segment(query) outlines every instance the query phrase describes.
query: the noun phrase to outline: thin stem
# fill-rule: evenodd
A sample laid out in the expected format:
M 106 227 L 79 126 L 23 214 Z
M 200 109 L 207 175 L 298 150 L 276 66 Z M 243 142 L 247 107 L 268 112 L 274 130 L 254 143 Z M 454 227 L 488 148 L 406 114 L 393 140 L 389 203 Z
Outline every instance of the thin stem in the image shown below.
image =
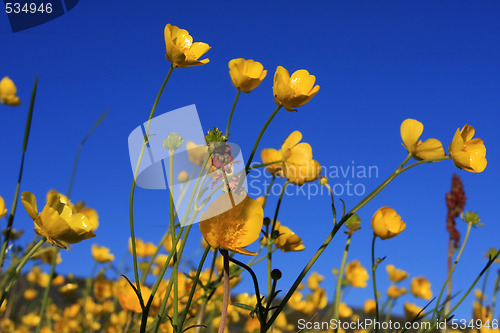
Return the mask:
M 426 163 L 430 163 L 437 162 L 443 160 L 452 158 L 449 156 L 443 156 L 445 157 L 441 157 L 430 159 L 424 160 L 417 162 L 414 163 L 402 169 L 402 172 L 406 171 L 418 165 Z
M 466 292 L 453 308 L 447 313 L 446 314 L 443 318 L 448 318 L 460 305 L 467 297 L 471 292 L 474 288 L 477 283 L 485 272 L 491 265 L 500 254 L 500 249 L 493 258 L 491 258 L 483 269 Z M 433 324 L 429 331 L 429 332 L 433 332 L 434 329 L 438 323 L 437 319 L 436 321 L 431 321 Z
M 27 253 L 13 272 L 7 281 L 7 286 L 4 290 L 2 287 L 2 295 L 0 301 L 0 306 L 1 306 L 11 288 L 15 281 L 15 277 L 19 275 L 22 269 L 28 261 L 34 254 L 46 241 L 46 237 L 41 238 L 34 247 Z
M 5 237 L 0 251 L 0 272 L 2 271 L 7 252 L 8 245 L 10 240 L 15 213 L 16 212 L 19 195 L 23 172 L 25 158 L 31 125 L 38 82 L 38 76 L 36 76 L 32 92 L 30 104 L 27 118 L 25 128 L 22 151 L 21 164 L 20 162 L 19 174 L 14 197 L 7 224 L 7 228 L 5 230 Z
M 276 224 L 281 204 L 286 188 L 289 183 L 288 179 L 284 184 L 278 200 L 274 216 L 272 223 L 272 226 L 268 233 L 267 238 L 267 256 L 268 260 L 267 261 L 268 295 L 268 299 L 270 299 L 272 295 L 272 280 L 271 276 L 272 268 L 272 250 L 274 241 L 273 234 L 276 227 Z
M 264 197 L 264 202 L 263 207 L 264 209 L 267 203 L 267 199 L 269 195 L 273 185 L 276 178 L 277 177 L 273 175 L 273 176 L 269 185 L 267 189 Z
M 75 158 L 71 175 L 68 188 L 67 195 L 68 199 L 71 195 L 73 186 L 75 177 L 76 177 L 76 173 L 82 148 L 85 143 L 90 137 L 104 119 L 108 113 L 110 109 L 106 109 L 100 116 L 93 126 L 90 130 L 81 141 L 79 144 Z
M 279 105 L 273 112 L 268 119 L 261 130 L 258 137 L 257 138 L 249 158 L 246 165 L 245 169 L 248 171 L 250 169 L 251 163 L 256 152 L 261 139 L 267 128 L 275 116 L 281 108 L 283 106 Z
M 201 259 L 195 276 L 193 280 L 193 284 L 187 301 L 183 313 L 179 322 L 179 328 L 180 332 L 182 332 L 184 323 L 193 298 L 199 279 L 200 274 L 207 256 L 211 248 L 209 244 L 205 250 L 203 255 Z
M 346 262 L 350 244 L 352 236 L 352 233 L 349 233 L 346 243 L 344 252 L 338 277 L 336 287 L 336 289 L 334 307 L 334 317 L 335 321 L 338 321 L 339 317 L 339 307 L 341 299 L 341 288 L 343 279 L 343 275 L 345 270 Z
M 373 288 L 375 304 L 375 314 L 376 322 L 378 323 L 379 321 L 379 313 L 378 294 L 376 284 L 376 269 L 378 265 L 376 262 L 375 257 L 375 244 L 377 236 L 374 234 L 373 236 L 371 252 L 372 266 L 372 276 Z M 378 333 L 378 325 L 375 328 L 375 332 Z
M 241 92 L 242 91 L 238 90 L 232 107 L 230 113 L 228 120 L 227 126 L 226 129 L 225 135 L 227 138 L 229 134 L 229 130 L 232 118 L 235 108 L 236 105 Z
M 315 253 L 306 265 L 297 278 L 274 312 L 270 319 L 266 323 L 265 329 L 269 328 L 277 317 L 281 312 L 299 285 L 314 264 L 328 246 L 338 231 L 348 218 L 354 214 L 386 187 L 390 182 L 400 174 L 402 169 L 406 162 L 413 156 L 410 153 L 406 158 L 394 172 L 380 185 L 369 194 L 359 203 L 345 215 L 342 218 L 333 228 L 332 230 L 320 247 Z
M 47 307 L 50 290 L 54 276 L 55 268 L 59 251 L 58 252 L 58 248 L 54 253 L 51 262 L 51 266 L 49 276 L 49 280 L 47 286 L 45 287 L 43 296 L 39 315 L 40 319 L 36 328 L 35 333 L 39 333 L 42 325 L 45 311 L 46 307 Z
M 468 239 L 472 225 L 472 223 L 468 223 L 468 225 L 467 232 L 459 252 L 453 266 L 446 279 L 445 282 L 442 287 L 436 303 L 436 306 L 433 313 L 432 317 L 431 322 L 433 322 L 437 315 L 440 302 L 445 289 L 448 282 L 450 280 L 453 273 L 457 265 Z
M 500 270 L 497 275 L 497 276 L 494 287 L 492 298 L 491 312 L 493 315 L 494 317 L 495 312 L 497 296 L 497 294 L 500 288 Z
M 134 173 L 133 178 L 131 189 L 129 204 L 129 212 L 130 224 L 131 240 L 134 270 L 135 279 L 139 297 L 140 298 L 142 297 L 140 285 L 139 272 L 137 259 L 137 255 L 135 239 L 134 222 L 133 212 L 134 196 L 136 184 L 136 180 L 148 140 L 148 136 L 150 124 L 155 112 L 158 103 L 164 89 L 175 67 L 171 66 L 163 83 L 158 93 L 155 101 L 152 108 L 147 124 L 145 132 L 144 141 L 139 156 Z
M 482 310 L 484 301 L 486 289 L 488 278 L 490 272 L 490 268 L 488 268 L 488 269 L 485 273 L 484 280 L 483 278 L 483 283 L 481 293 L 481 297 L 479 301 L 480 303 L 480 307 Z
M 219 249 L 224 259 L 224 272 L 223 270 L 224 281 L 223 302 L 220 323 L 218 333 L 224 333 L 225 328 L 226 324 L 228 308 L 230 295 L 229 294 L 230 287 L 229 272 L 229 256 L 227 250 L 223 249 Z
M 451 237 L 449 238 L 448 249 L 447 274 L 448 273 L 449 274 L 452 268 L 453 263 L 453 259 L 454 245 Z M 450 278 L 450 279 L 447 286 L 447 296 L 445 304 L 445 312 L 448 312 L 450 306 L 452 291 L 452 278 Z
M 250 170 L 259 168 L 264 167 L 275 164 L 282 163 L 285 161 L 283 160 L 276 160 L 278 161 L 269 162 L 256 165 L 251 166 L 249 169 Z

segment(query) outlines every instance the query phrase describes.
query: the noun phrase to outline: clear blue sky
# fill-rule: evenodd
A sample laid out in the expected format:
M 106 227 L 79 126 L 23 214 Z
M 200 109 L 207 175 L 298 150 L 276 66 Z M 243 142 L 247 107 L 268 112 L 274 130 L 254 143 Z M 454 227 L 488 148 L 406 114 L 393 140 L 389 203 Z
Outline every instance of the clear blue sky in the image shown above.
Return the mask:
M 473 230 L 455 277 L 454 289 L 464 291 L 485 263 L 484 254 L 490 247 L 500 247 L 496 192 L 500 186 L 498 170 L 500 144 L 497 123 L 500 104 L 499 1 L 436 1 L 228 2 L 215 3 L 192 1 L 188 3 L 123 1 L 118 4 L 83 0 L 71 11 L 49 23 L 13 35 L 6 14 L 0 13 L 1 62 L 0 77 L 8 75 L 16 82 L 23 105 L 17 108 L 0 106 L 1 125 L 0 138 L 0 193 L 10 206 L 16 183 L 25 121 L 34 76 L 39 73 L 39 85 L 22 189 L 43 197 L 51 187 L 65 193 L 77 145 L 101 113 L 109 107 L 109 115 L 84 147 L 72 196 L 73 201 L 84 200 L 101 215 L 96 238 L 73 246 L 70 252 L 64 252 L 59 272 L 86 275 L 92 270 L 90 248 L 93 243 L 109 246 L 119 262 L 131 267 L 132 259 L 126 254 L 129 234 L 128 199 L 132 177 L 126 140 L 131 131 L 146 120 L 158 90 L 170 65 L 165 58 L 164 26 L 168 23 L 187 29 L 197 41 L 207 42 L 213 47 L 207 54 L 211 63 L 200 67 L 175 70 L 157 109 L 157 114 L 195 103 L 205 130 L 216 125 L 223 129 L 236 92 L 228 75 L 227 61 L 240 57 L 260 61 L 269 72 L 259 89 L 241 96 L 231 128 L 231 141 L 239 144 L 248 156 L 258 132 L 275 106 L 272 95 L 272 78 L 278 64 L 292 71 L 304 68 L 316 76 L 321 89 L 314 99 L 295 113 L 280 111 L 262 141 L 260 148 L 278 148 L 292 130 L 300 130 L 313 149 L 315 159 L 327 167 L 377 166 L 379 175 L 370 179 L 336 178 L 331 183 L 345 184 L 347 180 L 364 186 L 367 191 L 376 187 L 406 156 L 399 134 L 400 122 L 409 117 L 425 123 L 423 138 L 439 138 L 446 150 L 457 128 L 469 123 L 487 146 L 488 168 L 479 175 L 459 170 L 449 161 L 418 167 L 399 177 L 359 213 L 363 229 L 353 237 L 349 259 L 359 259 L 367 268 L 370 264 L 371 217 L 377 208 L 387 205 L 396 209 L 408 226 L 400 236 L 378 243 L 376 255 L 416 276 L 424 275 L 431 280 L 435 296 L 445 278 L 447 246 L 445 192 L 449 191 L 452 172 L 461 175 L 468 198 L 466 209 L 480 212 L 486 228 Z M 275 255 L 275 266 L 285 272 L 278 288 L 287 290 L 309 257 L 315 252 L 333 226 L 327 193 L 322 196 L 289 196 L 284 199 L 278 219 L 302 237 L 307 251 Z M 136 192 L 136 234 L 145 240 L 157 242 L 167 225 L 168 200 L 166 191 L 140 190 Z M 346 236 L 340 233 L 313 268 L 328 277 L 324 284 L 332 296 L 334 282 L 330 268 L 339 267 Z M 20 205 L 14 227 L 25 229 L 24 241 L 31 240 L 34 234 L 32 222 Z M 358 306 L 373 294 L 370 288 L 349 291 L 344 301 Z M 194 227 L 187 256 L 196 252 L 201 235 Z M 457 314 L 457 318 L 470 318 L 470 299 Z M 384 265 L 378 274 L 384 294 L 387 285 Z M 361 197 L 342 196 L 349 210 Z M 255 268 L 265 287 L 265 265 Z M 268 217 L 274 213 L 274 198 L 265 210 Z M 403 299 L 424 306 L 425 302 L 406 295 Z M 252 288 L 247 276 L 238 291 Z M 466 224 L 458 222 L 459 229 L 465 234 Z

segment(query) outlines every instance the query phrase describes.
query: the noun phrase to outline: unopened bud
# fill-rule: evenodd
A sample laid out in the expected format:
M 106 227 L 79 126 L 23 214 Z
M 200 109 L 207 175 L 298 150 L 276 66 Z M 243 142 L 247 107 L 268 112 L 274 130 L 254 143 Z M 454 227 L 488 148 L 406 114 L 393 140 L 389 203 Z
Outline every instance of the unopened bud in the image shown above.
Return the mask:
M 277 280 L 281 279 L 282 275 L 282 272 L 278 269 L 273 269 L 271 273 L 271 277 L 273 280 Z
M 163 145 L 165 149 L 170 150 L 176 150 L 182 146 L 183 142 L 183 138 L 175 132 L 171 132 L 167 137 L 166 140 L 163 140 Z
M 324 186 L 327 185 L 328 185 L 329 181 L 327 177 L 323 176 L 321 176 L 319 180 L 320 185 Z

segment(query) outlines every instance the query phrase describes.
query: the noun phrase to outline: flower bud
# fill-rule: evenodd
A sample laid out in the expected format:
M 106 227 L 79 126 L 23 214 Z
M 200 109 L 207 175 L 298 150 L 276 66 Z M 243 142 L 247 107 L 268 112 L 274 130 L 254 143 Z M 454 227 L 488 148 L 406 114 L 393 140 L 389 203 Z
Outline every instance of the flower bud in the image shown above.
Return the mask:
M 183 138 L 175 132 L 171 132 L 167 137 L 166 140 L 163 140 L 163 145 L 165 149 L 170 150 L 174 150 L 174 151 L 181 147 L 181 146 L 183 142 Z
M 281 279 L 282 275 L 282 272 L 278 269 L 273 269 L 271 273 L 271 277 L 273 280 L 277 280 Z

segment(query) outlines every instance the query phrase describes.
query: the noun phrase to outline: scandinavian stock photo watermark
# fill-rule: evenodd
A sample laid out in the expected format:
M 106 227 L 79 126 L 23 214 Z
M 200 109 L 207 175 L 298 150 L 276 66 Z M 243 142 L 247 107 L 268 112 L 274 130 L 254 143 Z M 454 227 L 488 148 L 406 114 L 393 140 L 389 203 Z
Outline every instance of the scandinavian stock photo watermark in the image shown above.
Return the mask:
M 366 195 L 367 191 L 366 183 L 372 179 L 377 179 L 379 176 L 379 168 L 375 165 L 369 165 L 359 164 L 352 160 L 350 164 L 340 165 L 332 165 L 328 166 L 322 165 L 320 173 L 328 179 L 333 195 L 337 197 L 344 196 L 362 196 Z M 254 169 L 247 175 L 248 189 L 249 195 L 253 197 L 265 196 L 268 191 L 270 195 L 279 195 L 283 189 L 283 183 L 272 182 L 273 176 L 263 167 Z M 284 194 L 289 196 L 294 195 L 300 195 L 305 196 L 309 199 L 316 196 L 330 195 L 329 190 L 318 182 L 313 182 L 298 186 L 286 186 Z

